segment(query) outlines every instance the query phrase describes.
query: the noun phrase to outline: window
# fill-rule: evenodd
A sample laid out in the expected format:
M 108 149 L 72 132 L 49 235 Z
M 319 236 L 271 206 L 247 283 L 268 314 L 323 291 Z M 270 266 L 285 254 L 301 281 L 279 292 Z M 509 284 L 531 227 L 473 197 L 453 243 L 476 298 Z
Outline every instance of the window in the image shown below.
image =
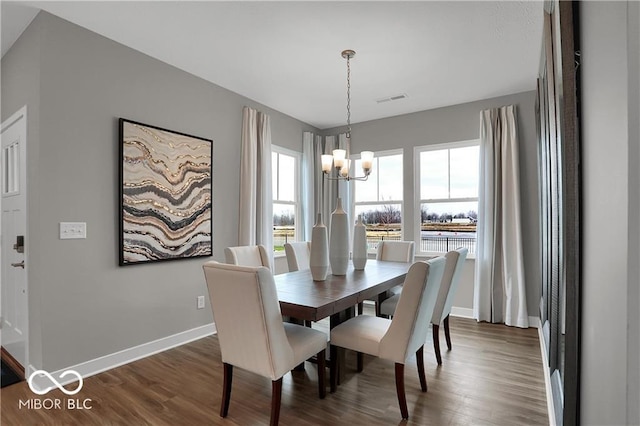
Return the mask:
M 300 157 L 300 153 L 272 145 L 273 224 L 274 252 L 283 252 L 285 243 L 297 240 L 297 235 L 299 235 L 299 219 L 300 215 L 299 202 L 299 189 L 298 185 L 299 179 Z
M 368 251 L 375 251 L 380 240 L 402 240 L 403 165 L 403 158 L 402 149 L 393 151 L 376 152 L 373 165 L 373 169 L 367 181 L 354 181 L 354 207 L 355 217 L 361 214 L 367 230 Z M 355 157 L 355 175 L 362 175 L 361 160 Z
M 474 140 L 440 145 L 419 147 L 415 148 L 416 170 L 417 170 L 416 185 L 417 203 L 420 207 L 420 212 L 417 216 L 417 254 L 442 253 L 460 247 L 467 247 L 471 256 L 476 252 L 476 229 L 478 205 L 479 170 L 479 141 Z

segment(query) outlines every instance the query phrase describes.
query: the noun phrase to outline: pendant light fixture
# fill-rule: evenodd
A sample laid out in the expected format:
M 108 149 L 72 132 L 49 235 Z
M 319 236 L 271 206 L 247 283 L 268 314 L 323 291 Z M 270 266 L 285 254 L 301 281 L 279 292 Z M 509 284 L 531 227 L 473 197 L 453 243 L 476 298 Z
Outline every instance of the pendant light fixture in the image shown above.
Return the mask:
M 347 61 L 347 122 L 346 149 L 339 149 L 333 150 L 333 155 L 321 155 L 322 169 L 326 178 L 332 180 L 343 180 L 348 181 L 353 180 L 366 181 L 371 172 L 373 167 L 374 152 L 370 151 L 363 151 L 361 154 L 362 169 L 364 176 L 357 177 L 352 175 L 351 170 L 350 147 L 351 137 L 350 74 L 350 60 L 354 57 L 356 52 L 352 50 L 344 50 L 341 54 Z M 333 167 L 336 169 L 337 175 L 336 177 L 329 176 Z

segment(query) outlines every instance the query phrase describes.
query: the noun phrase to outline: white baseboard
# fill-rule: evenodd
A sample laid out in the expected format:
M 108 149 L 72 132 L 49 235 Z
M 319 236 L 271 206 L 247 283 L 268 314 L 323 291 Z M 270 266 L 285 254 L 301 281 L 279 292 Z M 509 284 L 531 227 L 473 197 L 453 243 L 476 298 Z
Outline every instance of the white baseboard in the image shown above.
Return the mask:
M 457 307 L 453 306 L 451 309 L 451 316 L 467 318 L 473 318 L 473 309 L 469 308 L 465 308 Z
M 69 366 L 54 372 L 49 372 L 62 386 L 75 381 L 76 377 L 71 377 L 65 380 L 59 378 L 64 371 L 73 370 L 80 374 L 83 379 L 94 375 L 129 363 L 164 351 L 216 333 L 215 323 L 211 323 L 199 327 L 149 342 L 75 365 Z M 36 376 L 33 381 L 34 388 L 41 390 L 45 389 L 53 385 L 48 378 L 41 376 Z M 30 364 L 28 377 L 37 369 Z
M 541 325 L 539 317 L 537 323 L 538 332 L 543 368 L 543 372 L 545 380 L 545 386 L 549 423 L 550 426 L 556 426 L 555 411 L 553 401 L 553 397 L 551 385 L 551 381 L 548 356 L 545 340 L 543 333 L 543 328 Z
M 474 318 L 473 312 L 473 308 L 465 308 L 453 306 L 451 309 L 451 316 L 466 318 Z M 540 321 L 539 317 L 529 316 L 528 319 L 529 323 L 529 327 L 536 328 L 540 328 Z

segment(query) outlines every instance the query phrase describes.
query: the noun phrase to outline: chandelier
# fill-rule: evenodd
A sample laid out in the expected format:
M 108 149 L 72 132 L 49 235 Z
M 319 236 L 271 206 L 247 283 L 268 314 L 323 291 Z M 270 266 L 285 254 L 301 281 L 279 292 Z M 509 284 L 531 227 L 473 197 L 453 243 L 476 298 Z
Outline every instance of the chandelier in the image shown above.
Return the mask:
M 364 176 L 357 177 L 351 175 L 350 143 L 351 139 L 351 125 L 350 94 L 350 59 L 354 57 L 356 52 L 352 50 L 344 50 L 341 54 L 347 61 L 347 122 L 346 149 L 336 149 L 332 151 L 332 155 L 321 155 L 322 170 L 327 179 L 334 180 L 358 180 L 363 181 L 367 180 L 372 170 L 373 165 L 374 153 L 370 151 L 363 151 L 361 154 L 361 160 Z M 337 170 L 337 177 L 330 177 L 332 166 Z

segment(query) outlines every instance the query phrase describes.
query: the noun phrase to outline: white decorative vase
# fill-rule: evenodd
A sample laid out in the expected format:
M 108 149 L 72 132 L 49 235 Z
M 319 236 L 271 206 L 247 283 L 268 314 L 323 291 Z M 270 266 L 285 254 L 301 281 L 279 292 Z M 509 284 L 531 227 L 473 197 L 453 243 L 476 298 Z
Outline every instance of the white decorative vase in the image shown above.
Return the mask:
M 353 264 L 355 270 L 364 270 L 367 260 L 367 250 L 366 227 L 362 221 L 362 217 L 360 214 L 354 228 L 352 259 Z
M 329 270 L 329 257 L 328 244 L 327 229 L 322 220 L 322 215 L 318 212 L 316 222 L 312 230 L 310 254 L 310 270 L 314 281 L 323 281 L 325 280 Z
M 346 275 L 349 259 L 349 237 L 348 220 L 346 212 L 343 210 L 341 198 L 338 198 L 336 208 L 332 214 L 330 227 L 329 248 L 329 258 L 331 269 L 333 275 Z

